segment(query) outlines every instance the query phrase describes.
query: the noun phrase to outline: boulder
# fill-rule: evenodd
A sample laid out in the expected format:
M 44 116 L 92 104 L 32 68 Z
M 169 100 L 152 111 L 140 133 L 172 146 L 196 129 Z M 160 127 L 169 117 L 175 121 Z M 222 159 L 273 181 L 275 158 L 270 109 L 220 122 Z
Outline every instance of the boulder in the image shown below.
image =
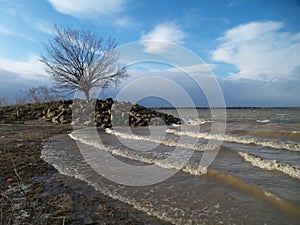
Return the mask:
M 105 128 L 115 126 L 137 126 L 160 125 L 180 124 L 181 120 L 173 116 L 158 112 L 152 109 L 136 104 L 132 104 L 128 102 L 117 102 L 110 98 L 103 100 L 94 100 L 90 102 L 78 99 L 72 100 L 51 102 L 40 104 L 33 104 L 19 105 L 7 107 L 0 107 L 0 120 L 3 121 L 17 120 L 22 121 L 26 120 L 43 119 L 54 124 L 67 124 L 89 126 L 96 125 L 99 127 Z

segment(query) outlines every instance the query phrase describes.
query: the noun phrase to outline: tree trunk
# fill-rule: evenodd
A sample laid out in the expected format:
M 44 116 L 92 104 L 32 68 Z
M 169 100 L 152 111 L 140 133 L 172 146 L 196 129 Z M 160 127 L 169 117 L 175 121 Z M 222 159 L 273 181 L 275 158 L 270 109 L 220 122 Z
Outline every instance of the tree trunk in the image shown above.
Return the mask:
M 90 102 L 90 99 L 89 90 L 85 90 L 84 92 L 87 102 Z

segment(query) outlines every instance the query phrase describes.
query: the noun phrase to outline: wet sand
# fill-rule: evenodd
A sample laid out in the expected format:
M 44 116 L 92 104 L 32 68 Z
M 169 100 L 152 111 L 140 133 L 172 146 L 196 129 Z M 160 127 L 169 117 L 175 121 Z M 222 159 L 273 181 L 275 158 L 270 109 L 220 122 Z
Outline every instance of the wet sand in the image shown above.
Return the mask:
M 135 209 L 131 206 L 125 203 L 110 198 L 96 191 L 90 186 L 85 183 L 74 178 L 59 174 L 53 167 L 41 159 L 41 155 L 42 143 L 47 142 L 50 137 L 71 132 L 72 128 L 68 125 L 54 125 L 41 121 L 26 121 L 24 122 L 12 122 L 4 124 L 0 124 L 0 192 L 0 224 L 168 224 Z

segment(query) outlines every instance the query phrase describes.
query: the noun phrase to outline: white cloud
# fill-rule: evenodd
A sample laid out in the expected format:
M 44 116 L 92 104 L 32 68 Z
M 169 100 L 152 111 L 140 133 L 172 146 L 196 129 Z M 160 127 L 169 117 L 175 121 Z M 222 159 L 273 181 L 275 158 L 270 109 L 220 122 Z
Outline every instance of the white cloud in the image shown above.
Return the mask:
M 300 70 L 292 77 L 278 79 L 270 84 L 266 82 L 259 82 L 255 80 L 248 80 L 244 79 L 240 80 L 233 80 L 218 78 L 217 80 L 222 90 L 225 100 L 227 106 L 268 106 L 272 107 L 279 106 L 300 106 L 300 98 L 298 97 L 300 94 L 299 86 L 300 82 Z M 187 94 L 191 97 L 197 106 L 207 106 L 207 101 L 206 97 L 202 92 L 206 90 L 200 88 L 188 75 L 179 70 L 171 68 L 159 71 L 160 70 L 146 71 L 138 68 L 129 69 L 130 77 L 122 81 L 116 89 L 105 90 L 106 97 L 110 96 L 114 97 L 119 94 L 120 90 L 128 85 L 128 84 L 133 83 L 142 78 L 147 78 L 155 76 L 160 76 L 174 82 L 185 90 Z M 174 89 L 166 87 L 156 91 L 157 94 L 166 92 L 173 96 L 179 96 L 176 106 L 192 106 L 185 103 Z M 154 87 L 157 85 L 157 81 L 150 82 L 146 79 L 144 83 L 139 83 L 132 93 L 137 94 L 143 93 L 144 89 L 148 87 Z M 191 73 L 195 69 L 198 71 L 205 71 L 205 65 L 190 66 Z M 210 79 L 204 79 L 207 77 L 203 75 L 202 84 L 210 84 Z M 210 93 L 214 93 L 214 88 L 210 89 Z M 153 105 L 158 102 L 153 101 Z
M 36 42 L 36 41 L 32 36 L 28 35 L 23 32 L 19 31 L 9 28 L 5 27 L 0 25 L 0 35 L 5 35 L 18 37 L 23 38 L 31 42 Z
M 273 81 L 283 77 L 292 75 L 300 65 L 300 33 L 284 32 L 280 29 L 284 28 L 284 24 L 280 22 L 269 21 L 265 22 L 253 22 L 235 27 L 227 31 L 222 37 L 218 39 L 220 43 L 217 49 L 212 52 L 212 56 L 213 60 L 227 63 L 235 65 L 239 69 L 239 73 L 233 73 L 228 77 L 231 79 L 246 79 L 268 81 Z
M 124 17 L 122 18 L 116 19 L 115 23 L 119 26 L 122 27 L 128 27 L 132 25 L 130 19 L 126 17 Z
M 7 97 L 10 103 L 14 103 L 18 98 L 22 96 L 23 91 L 30 89 L 28 88 L 36 87 L 40 85 L 48 85 L 52 82 L 50 78 L 43 69 L 43 65 L 39 60 L 37 56 L 31 55 L 27 60 L 23 61 L 17 61 L 9 59 L 4 58 L 0 58 L 0 94 Z
M 272 106 L 270 107 L 279 106 L 300 106 L 300 97 L 299 99 L 300 92 L 299 88 L 300 80 L 299 71 L 294 75 L 296 76 L 285 78 L 279 79 L 271 83 L 263 82 L 259 82 L 255 80 L 249 80 L 243 79 L 239 80 L 219 79 L 218 80 L 222 89 L 223 93 L 227 106 Z
M 182 44 L 187 36 L 187 34 L 181 30 L 179 26 L 175 23 L 173 22 L 164 22 L 154 27 L 154 29 L 149 32 L 141 36 L 141 41 L 146 41 L 144 44 L 145 48 L 144 51 L 150 53 L 162 53 L 166 51 L 167 44 L 165 43 L 178 44 Z M 146 42 L 148 41 L 152 41 L 150 42 Z
M 170 72 L 178 72 L 179 69 L 186 73 L 190 74 L 191 75 L 211 75 L 212 73 L 211 71 L 217 66 L 213 64 L 206 64 L 202 63 L 204 64 L 199 64 L 188 66 L 177 68 L 172 68 L 167 70 Z
M 11 30 L 6 28 L 2 26 L 0 26 L 0 34 L 9 35 L 13 35 L 14 34 Z
M 0 58 L 0 69 L 3 70 L 11 72 L 19 75 L 21 79 L 26 79 L 39 80 L 47 78 L 47 76 L 43 68 L 43 64 L 40 62 L 38 57 L 36 56 L 31 56 L 25 61 L 15 61 L 10 59 Z
M 51 23 L 47 22 L 37 22 L 33 24 L 34 28 L 44 33 L 48 34 L 53 35 L 53 29 L 50 29 L 54 26 Z
M 71 0 L 48 0 L 51 5 L 59 12 L 65 14 L 71 15 L 77 17 L 92 17 L 95 15 L 93 14 L 100 15 L 107 15 L 116 13 L 120 12 L 124 9 L 125 1 L 126 0 L 75 0 L 77 1 Z

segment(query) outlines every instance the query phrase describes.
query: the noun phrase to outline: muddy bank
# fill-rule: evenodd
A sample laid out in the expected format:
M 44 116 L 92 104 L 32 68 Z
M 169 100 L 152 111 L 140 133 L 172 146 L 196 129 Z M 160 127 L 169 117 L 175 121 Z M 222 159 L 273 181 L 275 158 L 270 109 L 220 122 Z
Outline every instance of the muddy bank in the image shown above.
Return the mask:
M 1 171 L 0 178 L 0 204 L 1 224 L 166 224 L 135 209 L 129 205 L 112 199 L 97 192 L 85 183 L 70 177 L 59 174 L 55 169 L 40 158 L 42 145 L 46 141 L 53 136 L 67 133 L 71 131 L 71 125 L 55 125 L 41 121 L 23 121 L 22 123 L 11 121 L 10 123 L 0 124 L 0 167 Z

